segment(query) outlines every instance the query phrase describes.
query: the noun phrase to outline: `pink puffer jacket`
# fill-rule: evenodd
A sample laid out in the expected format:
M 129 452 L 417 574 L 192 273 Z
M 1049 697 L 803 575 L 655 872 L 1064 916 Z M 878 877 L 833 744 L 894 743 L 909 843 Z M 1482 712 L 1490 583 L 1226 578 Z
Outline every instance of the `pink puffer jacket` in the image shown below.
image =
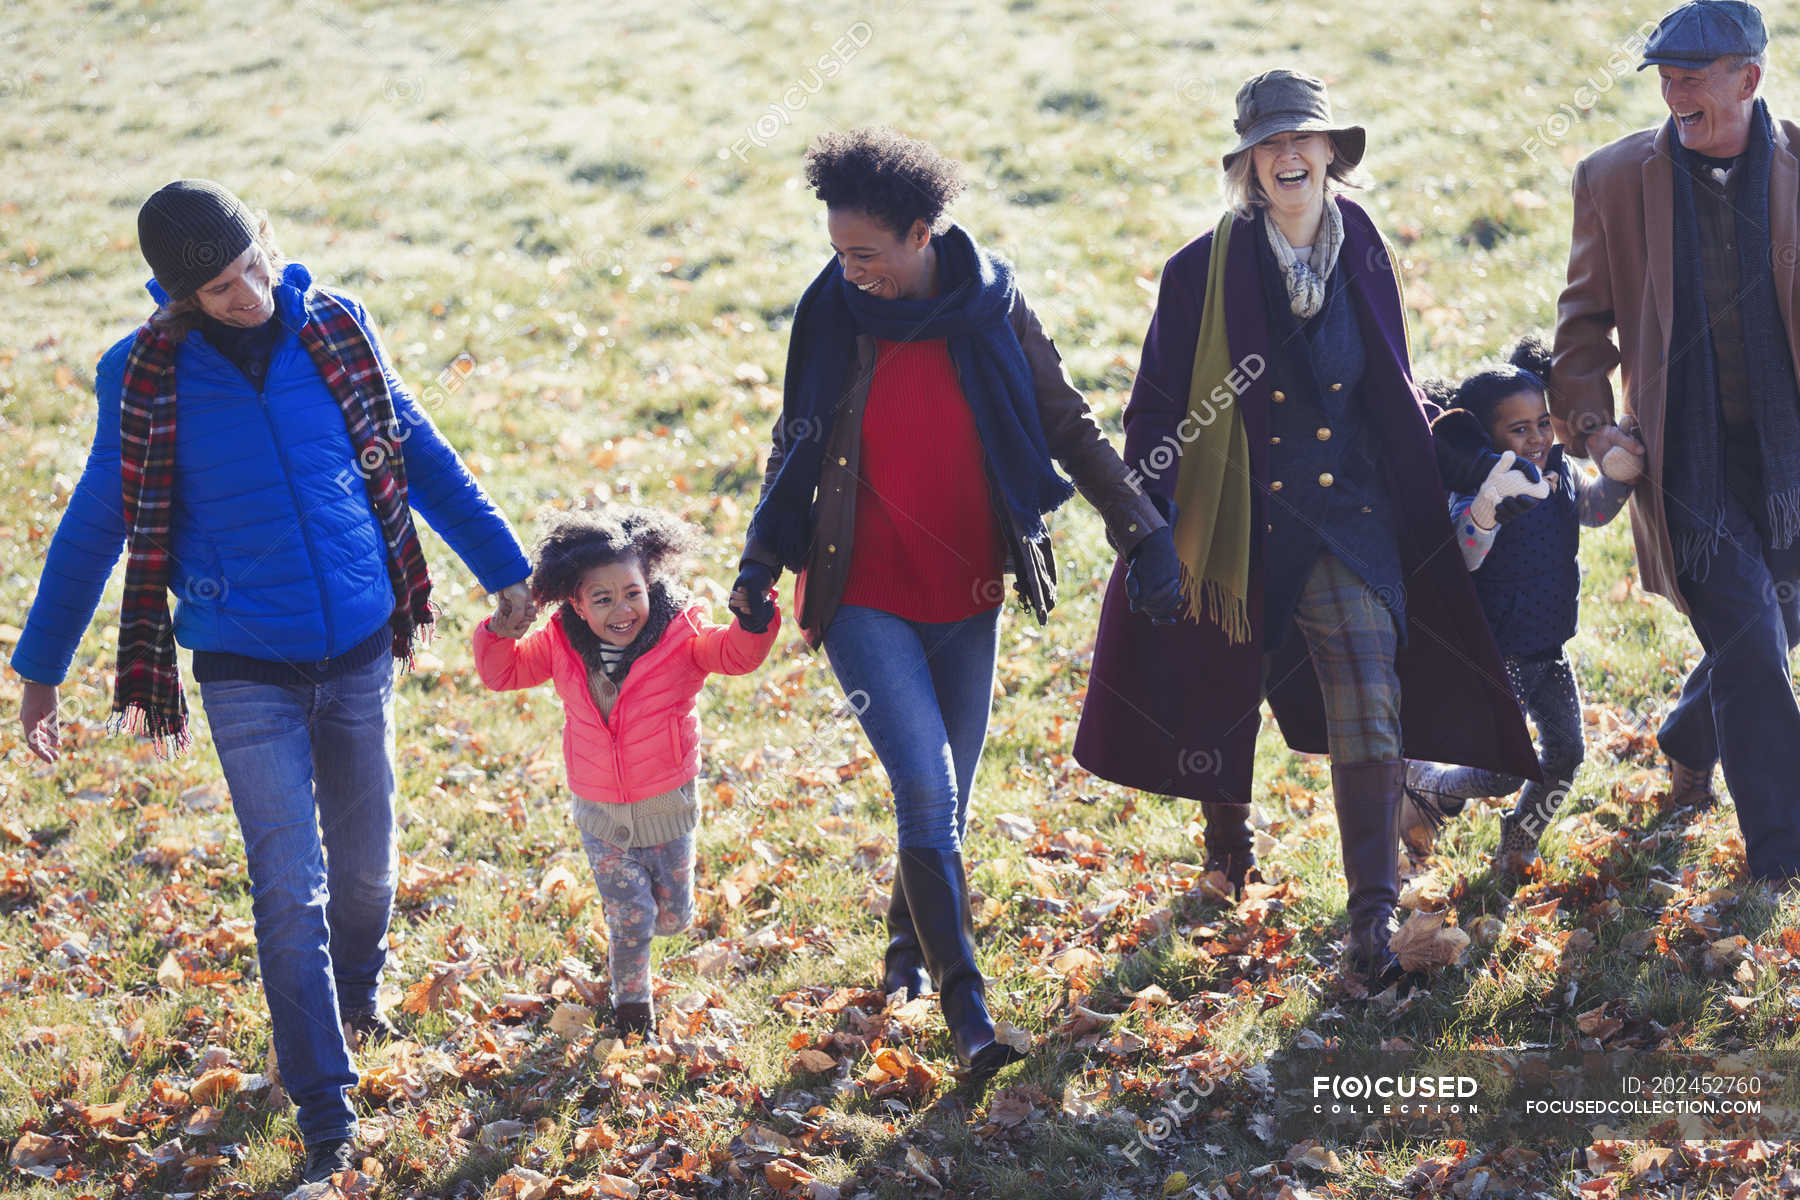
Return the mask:
M 707 674 L 749 674 L 765 661 L 780 627 L 779 611 L 765 633 L 753 636 L 735 622 L 724 627 L 706 620 L 704 606 L 695 604 L 674 619 L 658 644 L 635 662 L 626 675 L 609 718 L 603 718 L 589 691 L 586 667 L 564 633 L 560 611 L 545 627 L 514 641 L 492 633 L 484 620 L 473 633 L 473 647 L 478 673 L 490 690 L 520 690 L 552 679 L 565 710 L 563 745 L 569 785 L 578 797 L 600 803 L 632 803 L 676 788 L 698 775 L 700 725 L 696 700 Z

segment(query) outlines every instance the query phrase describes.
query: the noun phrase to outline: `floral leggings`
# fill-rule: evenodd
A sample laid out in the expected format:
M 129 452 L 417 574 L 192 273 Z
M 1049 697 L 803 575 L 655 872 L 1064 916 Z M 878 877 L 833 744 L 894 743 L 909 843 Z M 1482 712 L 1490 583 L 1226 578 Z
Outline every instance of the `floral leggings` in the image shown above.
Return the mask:
M 651 936 L 672 935 L 687 929 L 694 911 L 695 835 L 691 832 L 668 842 L 627 850 L 583 832 L 581 836 L 601 899 L 609 936 L 608 965 L 613 1003 L 645 1003 L 651 1001 Z

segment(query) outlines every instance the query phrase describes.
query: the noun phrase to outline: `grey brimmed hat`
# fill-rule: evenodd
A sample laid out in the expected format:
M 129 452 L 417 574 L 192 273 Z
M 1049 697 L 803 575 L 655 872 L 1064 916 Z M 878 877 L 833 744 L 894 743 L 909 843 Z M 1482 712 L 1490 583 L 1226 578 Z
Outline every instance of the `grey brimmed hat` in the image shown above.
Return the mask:
M 1272 69 L 1248 79 L 1236 93 L 1237 115 L 1233 127 L 1241 140 L 1223 156 L 1223 164 L 1228 171 L 1236 157 L 1265 139 L 1283 132 L 1325 132 L 1331 136 L 1338 156 L 1348 168 L 1360 162 L 1366 146 L 1366 131 L 1359 125 L 1338 126 L 1333 120 L 1330 101 L 1324 82 L 1314 77 L 1287 69 Z
M 1692 68 L 1703 67 L 1722 57 L 1752 58 L 1763 53 L 1767 46 L 1768 36 L 1761 13 L 1754 5 L 1741 0 L 1690 0 L 1666 14 L 1646 42 L 1641 70 L 1653 65 L 1666 65 Z

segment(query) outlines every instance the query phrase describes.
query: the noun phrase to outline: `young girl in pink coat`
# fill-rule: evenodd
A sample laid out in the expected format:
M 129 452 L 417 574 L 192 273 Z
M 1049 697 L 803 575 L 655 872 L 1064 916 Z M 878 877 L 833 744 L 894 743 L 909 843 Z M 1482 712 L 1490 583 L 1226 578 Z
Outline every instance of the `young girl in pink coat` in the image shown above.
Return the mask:
M 574 817 L 600 893 L 609 935 L 608 967 L 618 1031 L 647 1033 L 653 1026 L 649 947 L 653 934 L 671 935 L 684 930 L 692 919 L 699 762 L 698 694 L 708 674 L 748 674 L 764 661 L 778 634 L 779 614 L 755 629 L 740 612 L 732 625 L 714 625 L 671 574 L 698 542 L 697 530 L 669 515 L 643 508 L 567 512 L 554 518 L 539 547 L 530 586 L 535 603 L 559 607 L 547 626 L 527 635 L 531 614 L 505 609 L 482 623 L 472 636 L 477 669 L 485 685 L 494 690 L 520 690 L 552 679 L 565 710 L 563 746 Z M 733 609 L 748 606 L 734 593 Z

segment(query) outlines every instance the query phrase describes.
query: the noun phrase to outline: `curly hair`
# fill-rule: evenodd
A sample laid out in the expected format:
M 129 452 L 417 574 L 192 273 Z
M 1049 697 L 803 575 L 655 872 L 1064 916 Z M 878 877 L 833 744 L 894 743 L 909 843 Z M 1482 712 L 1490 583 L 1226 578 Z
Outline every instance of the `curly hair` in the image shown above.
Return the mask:
M 533 599 L 544 606 L 572 601 L 585 574 L 592 568 L 625 561 L 635 561 L 649 585 L 667 581 L 683 559 L 697 550 L 700 544 L 699 531 L 689 523 L 660 511 L 641 506 L 561 511 L 548 519 L 538 547 L 530 583 Z
M 829 209 L 865 211 L 898 236 L 908 232 L 916 220 L 923 220 L 932 232 L 941 232 L 945 211 L 964 188 L 959 166 L 927 142 L 907 137 L 889 128 L 876 127 L 821 134 L 805 154 L 805 172 L 808 185 Z
M 1485 427 L 1491 424 L 1493 411 L 1501 400 L 1525 390 L 1548 394 L 1547 379 L 1551 355 L 1548 345 L 1540 335 L 1532 334 L 1520 339 L 1506 364 L 1486 368 L 1467 377 L 1456 390 L 1455 406 L 1470 411 Z

